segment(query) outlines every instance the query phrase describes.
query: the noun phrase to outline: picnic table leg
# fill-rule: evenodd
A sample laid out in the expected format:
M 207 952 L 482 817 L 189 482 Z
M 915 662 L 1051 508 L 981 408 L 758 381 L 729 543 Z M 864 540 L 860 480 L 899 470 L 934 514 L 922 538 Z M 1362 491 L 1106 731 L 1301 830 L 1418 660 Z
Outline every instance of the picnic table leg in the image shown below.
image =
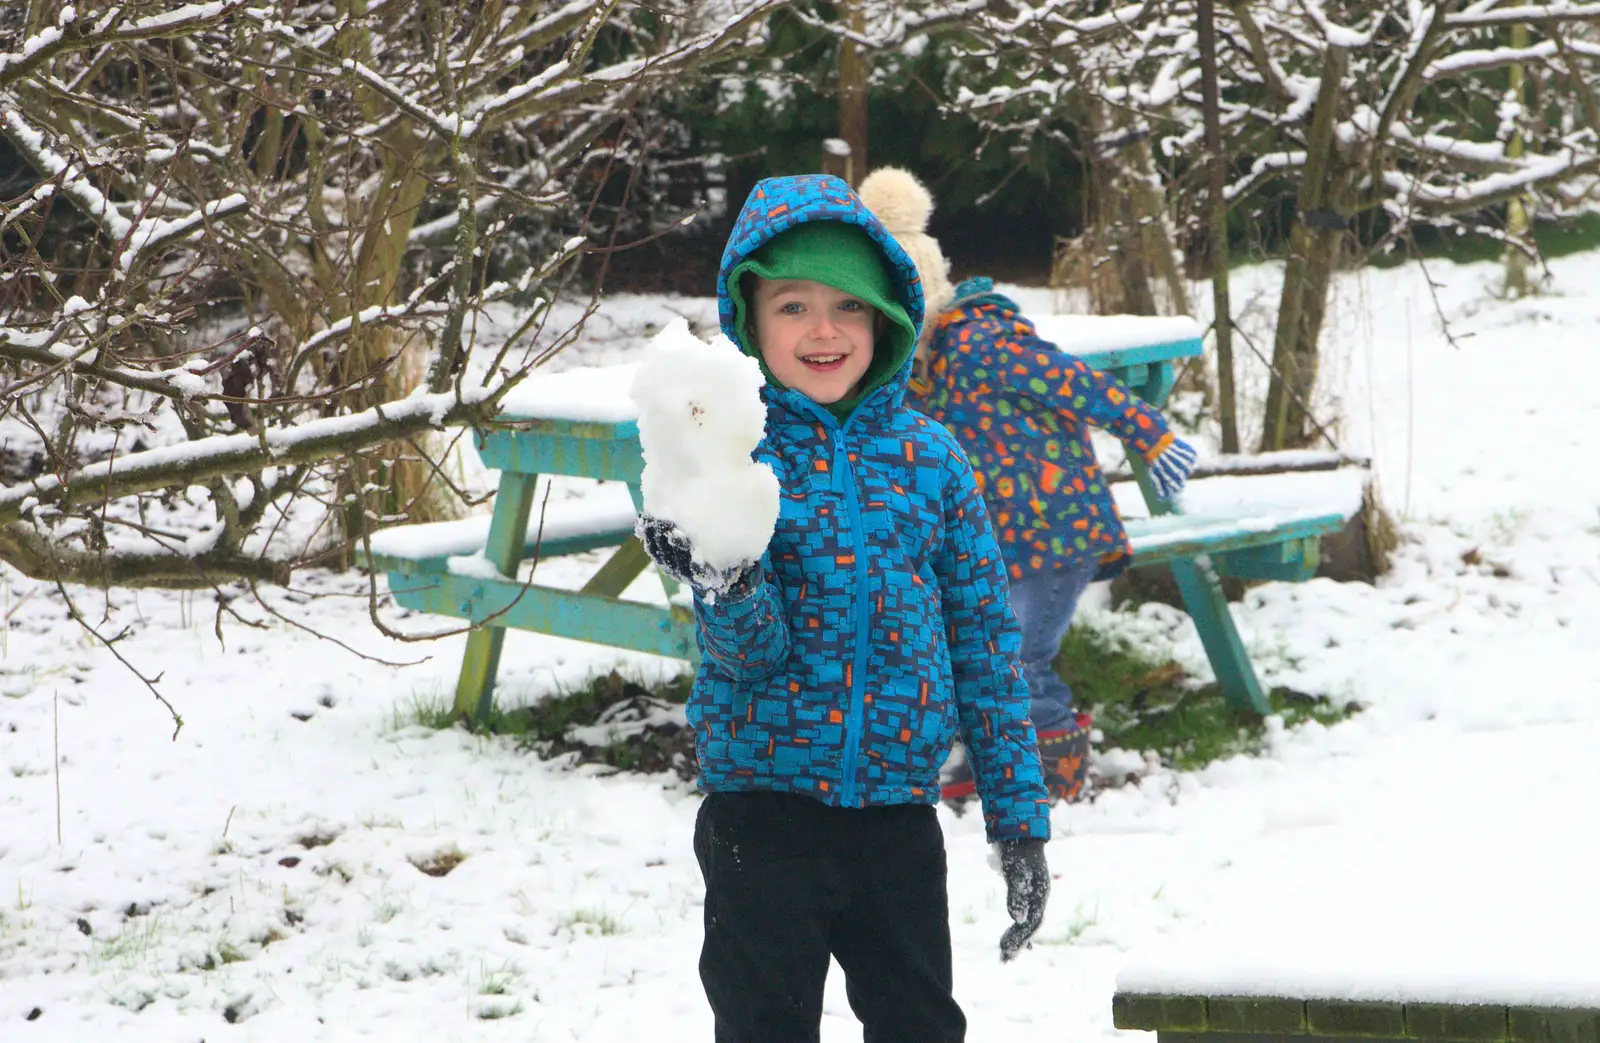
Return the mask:
M 502 472 L 484 555 L 505 576 L 515 578 L 521 561 L 537 479 L 537 475 Z M 476 727 L 486 725 L 493 703 L 493 691 L 506 630 L 497 620 L 475 627 L 469 634 L 456 692 L 454 711 L 457 715 L 468 715 Z
M 616 598 L 652 563 L 640 540 L 635 536 L 629 536 L 595 574 L 579 591 L 582 593 Z
M 1264 715 L 1271 711 L 1265 693 L 1244 648 L 1216 572 L 1207 558 L 1172 561 L 1170 566 L 1188 612 L 1193 620 L 1225 698 L 1231 707 Z M 1152 516 L 1176 513 L 1172 505 L 1158 497 L 1144 461 L 1132 453 L 1127 459 Z

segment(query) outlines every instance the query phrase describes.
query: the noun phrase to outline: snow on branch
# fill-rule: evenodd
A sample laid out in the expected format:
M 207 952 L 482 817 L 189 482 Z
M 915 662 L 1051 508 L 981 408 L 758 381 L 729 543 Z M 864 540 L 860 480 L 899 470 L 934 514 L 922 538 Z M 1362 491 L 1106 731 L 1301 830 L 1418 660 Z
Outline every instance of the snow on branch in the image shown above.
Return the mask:
M 828 33 L 840 39 L 848 39 L 868 52 L 880 52 L 902 47 L 913 37 L 935 33 L 948 27 L 968 28 L 991 7 L 988 0 L 957 0 L 935 6 L 932 10 L 912 10 L 894 4 L 885 9 L 873 8 L 870 13 L 880 16 L 872 19 L 864 32 L 853 30 L 846 19 L 825 20 L 813 12 L 796 7 L 791 12 L 798 20 L 815 30 Z
M 1434 185 L 1412 175 L 1398 170 L 1385 171 L 1385 182 L 1396 196 L 1418 208 L 1424 216 L 1441 216 L 1478 210 L 1521 195 L 1544 183 L 1569 179 L 1600 171 L 1600 158 L 1570 151 L 1560 156 L 1533 158 L 1523 164 L 1520 170 L 1490 175 L 1464 184 L 1444 186 Z
M 1561 4 L 1529 5 L 1457 13 L 1445 15 L 1445 24 L 1451 28 L 1480 28 L 1545 22 L 1600 21 L 1600 3 L 1582 4 L 1559 3 Z
M 539 112 L 558 103 L 571 103 L 600 94 L 618 86 L 634 84 L 646 78 L 659 79 L 683 72 L 709 58 L 735 38 L 740 37 L 752 23 L 782 6 L 786 0 L 757 0 L 743 11 L 732 15 L 724 23 L 656 55 L 627 59 L 581 74 L 565 59 L 558 61 L 523 82 L 495 96 L 475 101 L 466 109 L 480 134 L 501 124 Z
M 1450 160 L 1454 165 L 1491 172 L 1514 172 L 1521 169 L 1522 161 L 1507 156 L 1504 143 L 1499 141 L 1483 142 L 1466 140 L 1432 132 L 1414 134 L 1405 125 L 1396 125 L 1391 131 L 1391 141 L 1397 144 L 1407 146 L 1416 153 L 1426 153 L 1435 158 Z
M 185 443 L 121 455 L 79 467 L 63 476 L 49 474 L 0 488 L 0 524 L 21 519 L 39 507 L 67 508 L 170 487 L 198 484 L 211 479 L 258 472 L 268 467 L 315 463 L 436 428 L 485 421 L 505 387 L 498 385 L 432 394 L 418 394 L 357 413 L 314 420 L 292 426 L 269 428 L 258 434 L 217 435 Z
M 357 328 L 391 325 L 401 320 L 439 316 L 446 313 L 448 307 L 442 302 L 429 302 L 416 293 L 406 304 L 398 306 L 372 305 L 357 314 L 340 319 L 300 343 L 290 355 L 297 358 L 319 350 L 329 343 L 349 335 Z
M 1060 48 L 1078 45 L 1098 37 L 1138 24 L 1148 15 L 1151 5 L 1147 3 L 1133 3 L 1116 8 L 1099 15 L 1087 18 L 1070 20 L 1050 41 L 1052 47 Z
M 1544 41 L 1535 45 L 1522 48 L 1504 47 L 1458 51 L 1431 62 L 1423 73 L 1424 80 L 1432 81 L 1443 77 L 1483 71 L 1523 63 L 1543 62 L 1557 54 L 1560 50 L 1554 41 Z
M 104 42 L 163 37 L 189 33 L 220 21 L 236 11 L 247 6 L 249 0 L 216 0 L 216 2 L 184 5 L 167 12 L 138 19 L 109 33 Z M 102 26 L 115 24 L 115 9 L 104 17 Z
M 223 2 L 186 5 L 164 13 L 135 20 L 118 26 L 122 6 L 114 4 L 92 29 L 84 30 L 71 6 L 64 9 L 59 23 L 25 40 L 21 51 L 0 55 L 0 88 L 4 88 L 28 75 L 62 52 L 72 50 L 93 49 L 120 42 L 183 35 L 217 23 L 247 4 L 247 0 L 227 0 Z
M 237 192 L 206 204 L 191 214 L 175 219 L 130 219 L 68 159 L 50 147 L 41 131 L 27 122 L 19 111 L 8 109 L 0 113 L 0 130 L 40 173 L 60 180 L 60 191 L 75 203 L 82 212 L 97 224 L 113 244 L 126 244 L 118 260 L 118 271 L 125 276 L 140 255 L 191 236 L 209 221 L 248 211 L 249 203 L 245 196 Z
M 440 116 L 414 97 L 411 92 L 391 82 L 385 77 L 365 64 L 353 59 L 347 59 L 342 62 L 342 68 L 356 75 L 369 86 L 391 102 L 398 108 L 424 124 L 442 137 L 448 139 L 458 135 L 469 139 L 476 133 L 477 125 L 473 120 L 463 120 L 458 116 Z
M 1318 0 L 1302 0 L 1302 8 L 1323 34 L 1329 46 L 1339 47 L 1351 50 L 1365 48 L 1371 44 L 1373 37 L 1371 31 L 1362 32 L 1339 25 L 1329 18 Z
M 83 331 L 81 321 L 75 317 L 89 306 L 77 297 L 69 300 L 58 320 L 46 328 L 30 331 L 0 326 L 0 358 L 60 370 L 71 369 L 80 374 L 133 390 L 143 391 L 171 398 L 191 397 L 194 374 L 185 371 L 163 374 L 154 374 L 103 362 L 92 338 L 71 335 L 73 331 Z M 8 395 L 15 393 L 14 386 L 4 389 Z
M 126 274 L 141 254 L 189 237 L 204 227 L 207 222 L 248 211 L 249 203 L 244 195 L 237 192 L 206 204 L 198 211 L 182 218 L 142 220 L 133 228 L 127 246 L 118 261 L 118 267 Z
M 156 587 L 175 589 L 200 589 L 239 579 L 286 585 L 290 578 L 292 563 L 241 551 L 214 539 L 220 528 L 212 530 L 213 545 L 196 548 L 192 554 L 187 541 L 170 548 L 164 546 L 145 550 L 104 549 L 82 550 L 64 544 L 27 520 L 0 524 L 0 559 L 29 577 L 93 586 Z
M 1249 173 L 1244 177 L 1229 185 L 1224 191 L 1224 197 L 1231 202 L 1245 194 L 1257 184 L 1270 176 L 1304 167 L 1307 157 L 1305 151 L 1300 151 L 1271 153 L 1256 158 Z
M 132 232 L 134 226 L 95 185 L 73 168 L 73 164 L 46 143 L 43 133 L 28 122 L 18 110 L 8 108 L 0 113 L 0 129 L 23 156 L 43 175 L 60 179 L 60 190 L 80 208 L 114 242 L 120 242 Z
M 553 84 L 561 81 L 570 68 L 570 63 L 561 59 L 523 82 L 497 96 L 475 102 L 467 109 L 475 125 L 487 126 L 503 120 L 521 104 L 537 104 L 539 93 Z M 628 66 L 636 66 L 637 62 L 628 62 Z

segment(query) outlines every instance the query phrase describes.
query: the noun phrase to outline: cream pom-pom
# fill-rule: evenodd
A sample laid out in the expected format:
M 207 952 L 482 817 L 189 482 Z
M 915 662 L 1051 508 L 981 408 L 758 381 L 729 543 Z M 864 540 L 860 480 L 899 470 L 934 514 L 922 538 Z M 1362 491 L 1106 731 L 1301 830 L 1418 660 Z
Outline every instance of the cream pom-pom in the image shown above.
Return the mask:
M 892 167 L 882 167 L 868 174 L 860 183 L 858 194 L 862 201 L 893 235 L 925 232 L 934 206 L 932 196 L 914 175 L 904 169 Z
M 863 179 L 857 191 L 864 205 L 875 215 L 911 258 L 918 271 L 925 299 L 926 313 L 919 342 L 924 347 L 928 344 L 937 318 L 953 298 L 954 292 L 949 279 L 950 266 L 937 241 L 925 232 L 933 207 L 933 197 L 915 176 L 902 168 L 884 167 L 871 172 Z

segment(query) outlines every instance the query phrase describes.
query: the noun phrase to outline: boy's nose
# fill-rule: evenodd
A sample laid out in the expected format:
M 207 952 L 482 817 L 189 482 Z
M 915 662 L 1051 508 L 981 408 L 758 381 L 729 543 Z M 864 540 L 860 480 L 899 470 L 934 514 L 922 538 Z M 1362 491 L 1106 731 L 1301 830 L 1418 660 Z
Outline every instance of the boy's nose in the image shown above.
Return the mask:
M 811 332 L 813 339 L 833 339 L 838 333 L 838 329 L 830 316 L 822 315 L 817 317 L 812 327 Z

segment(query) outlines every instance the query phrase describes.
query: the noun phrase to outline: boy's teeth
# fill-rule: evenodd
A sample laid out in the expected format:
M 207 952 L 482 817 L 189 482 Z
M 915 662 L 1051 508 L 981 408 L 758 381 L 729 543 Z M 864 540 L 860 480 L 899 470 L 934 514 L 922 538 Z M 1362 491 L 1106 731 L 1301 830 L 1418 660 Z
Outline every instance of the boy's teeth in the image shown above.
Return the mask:
M 829 355 L 827 356 L 813 356 L 808 359 L 809 362 L 820 364 L 828 364 L 837 361 L 843 357 L 840 355 Z

